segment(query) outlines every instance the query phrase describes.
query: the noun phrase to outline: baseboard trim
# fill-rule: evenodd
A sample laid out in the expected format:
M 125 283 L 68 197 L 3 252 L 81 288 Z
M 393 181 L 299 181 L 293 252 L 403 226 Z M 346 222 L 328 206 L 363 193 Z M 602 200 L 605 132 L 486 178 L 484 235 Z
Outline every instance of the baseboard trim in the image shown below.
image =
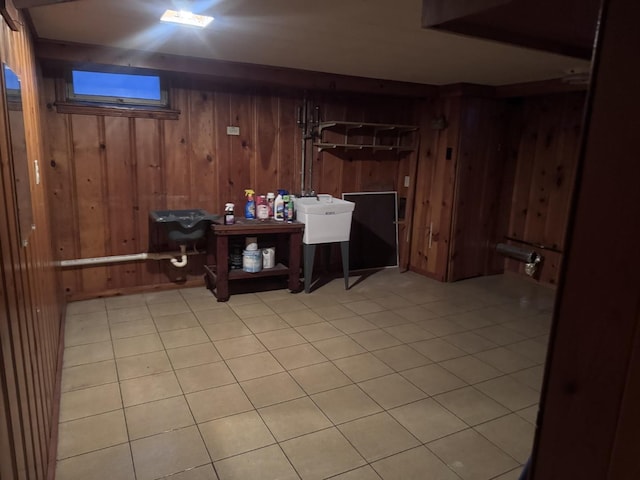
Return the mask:
M 204 274 L 201 277 L 192 279 L 182 283 L 164 283 L 152 285 L 145 285 L 135 286 L 92 292 L 79 292 L 67 295 L 66 300 L 68 302 L 78 301 L 96 298 L 105 298 L 109 297 L 133 294 L 172 290 L 184 288 L 198 287 L 202 286 L 204 289 Z

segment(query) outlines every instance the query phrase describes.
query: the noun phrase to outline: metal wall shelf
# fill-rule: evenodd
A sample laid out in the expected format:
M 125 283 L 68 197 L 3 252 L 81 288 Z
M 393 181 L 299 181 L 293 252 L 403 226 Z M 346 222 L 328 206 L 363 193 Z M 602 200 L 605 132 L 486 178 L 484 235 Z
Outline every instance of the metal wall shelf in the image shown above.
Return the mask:
M 317 138 L 320 140 L 314 144 L 320 151 L 336 149 L 353 150 L 372 150 L 374 153 L 378 151 L 394 151 L 399 153 L 411 151 L 415 150 L 415 145 L 405 145 L 401 143 L 406 134 L 419 130 L 417 126 L 409 125 L 389 124 L 358 122 L 334 121 L 325 121 L 317 124 Z M 344 133 L 344 142 L 339 143 L 327 142 L 323 140 L 323 131 L 329 129 Z M 372 143 L 353 143 L 349 137 L 355 135 L 359 135 L 369 137 Z M 387 140 L 392 139 L 396 142 L 392 144 L 380 143 L 384 139 Z

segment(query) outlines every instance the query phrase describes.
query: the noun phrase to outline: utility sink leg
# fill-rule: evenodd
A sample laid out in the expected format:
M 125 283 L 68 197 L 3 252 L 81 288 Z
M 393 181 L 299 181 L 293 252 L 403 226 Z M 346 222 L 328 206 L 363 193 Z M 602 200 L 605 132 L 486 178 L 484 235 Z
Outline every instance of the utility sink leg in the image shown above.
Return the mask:
M 316 245 L 314 244 L 303 244 L 304 262 L 304 287 L 305 293 L 309 293 L 312 276 L 313 266 L 314 262 Z
M 345 286 L 345 290 L 349 290 L 349 241 L 340 242 L 341 252 L 343 271 Z

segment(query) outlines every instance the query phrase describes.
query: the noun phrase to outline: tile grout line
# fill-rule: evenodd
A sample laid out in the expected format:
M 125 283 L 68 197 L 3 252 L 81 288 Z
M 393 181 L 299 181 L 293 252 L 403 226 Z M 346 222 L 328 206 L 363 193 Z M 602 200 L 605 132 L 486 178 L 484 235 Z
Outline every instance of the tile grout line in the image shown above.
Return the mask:
M 134 480 L 138 477 L 137 473 L 136 466 L 133 454 L 133 448 L 129 431 L 129 427 L 127 419 L 125 407 L 124 396 L 122 391 L 122 387 L 120 379 L 120 373 L 118 367 L 117 359 L 115 351 L 114 341 L 113 334 L 111 328 L 111 322 L 109 322 L 109 315 L 107 309 L 107 320 L 109 328 L 109 332 L 113 353 L 115 372 L 116 370 L 116 377 L 118 384 L 118 389 L 120 394 L 120 398 L 122 406 L 122 412 L 125 424 L 125 428 L 127 433 L 127 437 L 131 462 L 134 478 Z
M 498 378 L 505 378 L 503 377 L 513 378 L 514 382 L 515 381 L 519 383 L 521 382 L 515 378 L 511 377 L 513 374 L 530 369 L 535 368 L 541 364 L 536 361 L 536 365 L 531 367 L 526 367 L 512 372 L 508 372 L 501 371 L 502 375 L 485 380 L 481 382 L 477 382 L 473 384 L 465 381 L 466 386 L 470 386 L 483 395 L 486 395 L 494 401 L 495 401 L 499 404 L 502 404 L 496 400 L 492 397 L 486 394 L 474 386 L 485 381 L 489 381 Z M 252 335 L 262 346 L 262 347 L 266 348 L 265 352 L 269 353 L 273 358 L 273 351 L 289 347 L 283 347 L 271 349 L 267 348 L 263 341 L 258 337 L 258 333 L 254 332 L 245 321 L 246 319 L 252 317 L 239 317 L 240 321 L 248 328 Z M 151 315 L 156 331 L 160 338 L 161 342 L 163 346 L 163 351 L 165 355 L 169 358 L 169 362 L 175 375 L 176 369 L 174 363 L 168 355 L 167 347 L 161 336 L 159 335 L 159 331 L 157 327 L 157 323 L 155 321 L 155 317 Z M 374 355 L 379 361 L 388 366 L 392 369 L 392 373 L 386 374 L 387 375 L 399 374 L 402 378 L 406 378 L 402 374 L 403 371 L 408 369 L 401 370 L 397 370 L 383 360 L 377 357 L 375 353 L 378 349 L 373 350 L 365 349 L 365 352 Z M 510 415 L 514 414 L 521 418 L 517 413 L 526 408 L 530 407 L 525 407 L 517 410 L 513 410 L 507 407 L 509 413 L 481 423 L 475 426 L 469 426 L 469 429 L 473 429 L 475 432 L 475 427 L 494 420 Z M 526 334 L 520 332 L 516 332 L 519 334 L 524 336 L 526 338 L 522 342 L 539 339 L 549 335 L 545 333 L 538 335 L 539 334 L 534 335 Z M 336 368 L 343 373 L 345 372 L 334 362 L 344 358 L 349 358 L 358 355 L 362 354 L 354 354 L 352 355 L 348 355 L 344 357 L 329 358 L 328 361 Z M 114 354 L 114 362 L 116 365 L 116 373 L 118 378 L 119 388 L 120 386 L 119 371 L 117 367 L 117 361 L 115 357 L 115 353 L 114 348 L 113 339 L 110 326 L 109 325 L 110 332 L 110 336 L 112 339 L 111 344 L 112 350 Z M 204 329 L 204 326 L 201 320 L 197 317 L 197 313 L 191 309 L 191 307 L 188 303 L 187 298 L 182 295 L 183 300 L 187 303 L 190 311 L 195 315 L 197 320 L 200 327 Z M 489 326 L 484 324 L 482 327 L 469 327 L 468 325 L 463 327 L 466 329 L 460 332 L 471 332 L 479 334 L 475 332 L 480 328 L 484 328 Z M 420 352 L 413 348 L 411 344 L 402 340 L 403 339 L 396 339 L 400 341 L 400 345 L 407 346 L 420 355 L 424 355 Z M 351 337 L 351 335 L 341 330 L 342 334 L 332 338 L 338 338 L 343 336 L 352 339 L 356 344 L 360 344 L 356 340 Z M 319 407 L 311 397 L 311 394 L 306 393 L 304 389 L 302 389 L 306 397 L 310 398 L 314 405 L 326 416 L 323 411 Z M 422 328 L 428 332 L 428 330 L 425 329 L 420 325 L 416 322 L 411 321 L 408 319 L 404 319 L 409 321 L 398 325 L 409 325 L 413 324 L 419 326 L 417 327 Z M 468 353 L 468 350 L 464 356 L 469 356 L 473 358 L 478 361 L 482 362 L 484 361 L 474 356 L 477 354 L 482 352 Z M 290 372 L 291 370 L 284 368 L 282 373 L 287 373 L 294 381 L 294 383 L 300 387 L 299 383 L 295 378 L 291 376 Z M 496 346 L 486 350 L 503 347 L 504 348 L 518 342 L 512 342 L 507 344 L 496 344 Z M 246 392 L 237 378 L 229 368 L 229 370 L 236 382 L 241 388 L 246 397 Z M 207 344 L 211 343 L 217 353 L 217 349 L 213 341 L 205 329 L 205 333 L 209 339 Z M 340 329 L 331 323 L 331 321 L 321 315 L 319 315 L 323 318 L 323 322 L 332 326 L 332 327 Z M 353 382 L 353 380 L 347 376 L 352 382 L 350 385 L 356 385 L 360 390 L 363 393 L 369 398 L 370 398 L 362 389 L 357 382 Z M 446 342 L 447 340 L 445 337 L 452 334 L 447 334 L 443 335 L 434 335 L 434 338 L 440 338 Z M 316 348 L 312 341 L 309 341 L 307 337 L 303 337 L 307 341 L 303 344 L 313 346 L 311 347 Z M 374 329 L 383 331 L 388 334 L 390 333 L 383 329 L 391 327 L 381 327 L 376 325 Z M 443 315 L 436 318 L 444 318 L 458 314 L 459 313 L 453 313 L 449 315 Z M 503 321 L 505 322 L 498 323 L 494 322 L 493 326 L 500 326 L 510 321 Z M 508 303 L 506 302 L 499 302 L 503 306 L 509 305 L 516 302 L 512 301 Z M 229 367 L 226 361 L 227 359 L 224 358 L 218 353 L 221 359 L 220 361 L 224 361 L 227 368 Z M 284 367 L 278 359 L 274 357 L 274 359 L 278 365 L 282 368 Z M 338 428 L 338 426 L 343 424 L 335 424 L 332 420 L 328 419 L 332 425 L 336 428 Z M 260 414 L 258 409 L 249 398 L 249 402 L 253 405 L 255 411 Z M 299 334 L 300 332 L 296 329 L 301 326 L 295 327 L 289 324 L 293 330 Z M 120 392 L 121 400 L 123 404 L 123 410 L 124 408 L 124 401 L 122 395 L 122 391 L 120 387 Z M 416 387 L 427 395 L 427 398 L 433 398 L 425 392 L 416 385 L 414 385 Z M 394 309 L 385 307 L 384 310 L 385 311 L 393 312 Z M 265 300 L 260 298 L 263 304 L 270 308 L 268 304 Z M 501 451 L 508 455 L 509 454 L 496 445 L 496 448 Z M 187 401 L 187 404 L 190 410 L 193 419 L 193 413 L 190 405 Z M 289 323 L 285 320 L 281 318 L 279 313 L 275 312 L 275 316 L 276 315 L 287 323 Z M 524 312 L 522 312 L 519 318 L 523 318 L 526 316 Z M 382 410 L 389 415 L 389 410 L 383 408 Z M 343 305 L 350 302 L 346 300 L 340 303 Z M 465 313 L 471 313 L 474 309 L 466 310 Z M 360 315 L 356 315 L 354 311 L 354 316 L 360 318 L 364 318 Z M 324 391 L 329 391 L 334 390 L 341 387 L 337 387 Z M 440 365 L 441 362 L 433 362 L 434 365 Z M 268 426 L 262 417 L 260 417 L 267 427 L 270 430 Z M 182 390 L 182 396 L 186 398 L 186 394 Z M 532 316 L 530 311 L 526 315 Z M 428 356 L 425 356 L 426 359 L 431 361 Z M 487 338 L 488 341 L 492 342 L 492 339 Z M 379 377 L 375 377 L 366 380 L 370 380 L 374 378 L 381 378 Z M 413 384 L 409 379 L 405 379 L 410 382 L 413 386 Z M 309 310 L 313 311 L 313 308 L 309 307 Z M 318 341 L 327 340 L 325 339 L 315 340 Z M 476 431 L 476 433 L 482 436 L 482 434 Z M 372 399 L 373 402 L 377 404 L 377 402 Z M 240 358 L 241 356 L 236 357 L 231 358 Z M 468 425 L 466 422 L 462 422 L 466 425 Z M 454 377 L 456 375 L 451 372 Z M 447 410 L 445 406 L 441 406 Z M 268 331 L 275 331 L 273 330 L 265 330 Z M 230 337 L 233 338 L 240 338 L 238 337 Z M 413 368 L 420 368 L 418 367 L 410 367 Z M 265 378 L 263 377 L 255 377 L 258 378 Z M 491 440 L 486 439 L 491 443 Z M 392 333 L 391 335 L 393 338 L 394 336 Z M 304 367 L 298 367 L 303 369 Z M 459 388 L 465 388 L 464 386 Z M 126 415 L 125 417 L 125 423 L 126 421 Z M 524 421 L 528 421 L 525 418 Z M 343 422 L 344 424 L 349 422 Z M 127 426 L 127 432 L 128 430 L 128 424 Z M 96 363 L 94 362 L 88 362 L 91 363 Z M 135 378 L 140 378 L 138 377 L 132 377 Z M 361 418 L 366 418 L 364 417 L 358 417 Z M 286 328 L 285 326 L 281 328 Z M 264 333 L 263 331 L 259 333 Z M 433 334 L 433 332 L 429 332 L 430 333 Z M 411 343 L 416 343 L 415 341 Z M 486 351 L 485 349 L 481 351 Z M 251 355 L 250 353 L 246 355 Z M 445 366 L 441 368 L 446 368 Z M 380 376 L 385 376 L 384 374 Z M 303 396 L 299 398 L 304 398 Z M 405 426 L 401 425 L 403 428 Z M 452 413 L 454 416 L 456 415 Z M 196 422 L 196 426 L 198 425 Z M 278 444 L 281 442 L 277 442 Z

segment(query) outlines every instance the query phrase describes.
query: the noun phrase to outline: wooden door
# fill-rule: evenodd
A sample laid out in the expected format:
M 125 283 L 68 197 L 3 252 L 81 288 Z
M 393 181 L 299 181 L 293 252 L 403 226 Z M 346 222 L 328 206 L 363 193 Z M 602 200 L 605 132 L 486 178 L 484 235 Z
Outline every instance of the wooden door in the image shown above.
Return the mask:
M 459 137 L 459 115 L 461 104 L 460 97 L 446 97 L 438 102 L 435 111 L 422 111 L 420 126 L 421 144 L 418 160 L 410 255 L 410 269 L 441 281 L 446 281 L 447 275 L 450 237 Z M 434 129 L 431 121 L 443 115 L 447 122 L 446 128 Z
M 454 281 L 477 276 L 502 272 L 502 262 L 496 262 L 495 244 L 504 237 L 509 208 L 500 200 L 505 171 L 506 149 L 502 147 L 505 121 L 504 116 L 504 109 L 500 101 L 493 98 L 473 97 L 463 97 L 459 120 L 460 136 L 455 188 L 455 197 L 452 212 L 452 228 L 447 280 Z

